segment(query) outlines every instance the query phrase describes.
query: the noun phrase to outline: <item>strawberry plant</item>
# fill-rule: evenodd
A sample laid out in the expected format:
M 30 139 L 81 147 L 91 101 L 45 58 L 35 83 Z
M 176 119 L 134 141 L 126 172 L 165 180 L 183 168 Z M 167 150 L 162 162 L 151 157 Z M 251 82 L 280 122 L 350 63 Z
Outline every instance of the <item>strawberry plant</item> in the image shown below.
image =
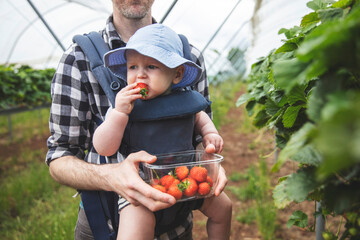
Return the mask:
M 37 106 L 45 104 L 51 103 L 50 90 L 51 81 L 55 71 L 54 69 L 36 70 L 30 67 L 25 65 L 21 66 L 11 65 L 0 65 L 0 109 L 5 109 L 21 107 L 28 107 Z
M 248 87 L 247 92 L 238 98 L 237 105 L 246 104 L 247 114 L 253 118 L 253 124 L 259 128 L 267 127 L 274 130 L 277 147 L 282 150 L 272 170 L 277 172 L 286 160 L 296 161 L 300 167 L 296 172 L 288 176 L 284 176 L 274 190 L 273 195 L 277 206 L 281 208 L 286 207 L 289 203 L 310 200 L 321 202 L 323 214 L 354 216 L 352 221 L 345 217 L 345 230 L 340 239 L 360 239 L 359 209 L 360 205 L 360 153 L 359 149 L 360 137 L 360 0 L 355 0 L 313 0 L 306 4 L 313 11 L 302 18 L 300 25 L 289 29 L 280 29 L 278 34 L 284 34 L 286 38 L 282 45 L 254 63 L 247 79 Z M 297 212 L 288 225 L 304 226 L 305 215 Z

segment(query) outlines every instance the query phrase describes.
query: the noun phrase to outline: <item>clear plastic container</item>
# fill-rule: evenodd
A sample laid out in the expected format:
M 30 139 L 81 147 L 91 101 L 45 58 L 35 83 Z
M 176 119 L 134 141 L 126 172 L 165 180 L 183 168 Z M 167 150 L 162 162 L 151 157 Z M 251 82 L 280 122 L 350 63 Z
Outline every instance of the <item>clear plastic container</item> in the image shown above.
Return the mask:
M 181 198 L 177 199 L 177 201 L 182 201 L 191 200 L 208 197 L 214 195 L 214 190 L 217 184 L 218 180 L 218 176 L 220 165 L 223 160 L 222 156 L 217 154 L 207 153 L 205 151 L 191 150 L 193 151 L 188 151 L 173 153 L 157 155 L 157 159 L 155 163 L 151 164 L 144 163 L 143 165 L 146 183 L 147 181 L 151 186 L 158 185 L 163 185 L 165 188 L 165 185 L 161 184 L 162 178 L 166 175 L 172 175 L 175 179 L 179 179 L 176 174 L 176 169 L 181 166 L 186 166 L 189 170 L 189 174 L 187 177 L 193 178 L 191 174 L 191 169 L 199 166 L 205 168 L 207 173 L 208 178 L 205 182 L 209 183 L 210 187 L 210 192 L 204 195 L 204 192 L 201 193 L 197 192 L 193 195 L 185 194 L 184 186 L 179 188 L 183 193 Z M 202 179 L 201 181 L 196 181 L 199 190 Z M 180 184 L 182 186 L 183 179 L 179 178 Z M 167 186 L 165 191 L 169 191 Z

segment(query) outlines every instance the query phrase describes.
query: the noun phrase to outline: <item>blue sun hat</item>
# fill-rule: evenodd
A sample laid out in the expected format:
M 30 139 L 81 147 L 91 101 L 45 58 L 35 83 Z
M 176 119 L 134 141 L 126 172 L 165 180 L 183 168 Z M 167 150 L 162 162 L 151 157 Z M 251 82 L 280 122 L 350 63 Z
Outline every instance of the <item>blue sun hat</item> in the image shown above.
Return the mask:
M 175 68 L 181 65 L 184 65 L 185 69 L 182 80 L 177 84 L 172 86 L 173 89 L 193 85 L 200 75 L 201 69 L 197 64 L 185 58 L 183 52 L 183 45 L 181 40 L 177 33 L 168 27 L 161 24 L 152 24 L 137 30 L 133 36 L 129 40 L 126 47 L 118 48 L 108 52 L 104 55 L 104 60 L 105 66 L 109 68 L 115 75 L 125 80 L 127 75 L 126 58 L 125 54 L 126 50 L 135 50 L 141 54 L 155 59 L 170 68 Z

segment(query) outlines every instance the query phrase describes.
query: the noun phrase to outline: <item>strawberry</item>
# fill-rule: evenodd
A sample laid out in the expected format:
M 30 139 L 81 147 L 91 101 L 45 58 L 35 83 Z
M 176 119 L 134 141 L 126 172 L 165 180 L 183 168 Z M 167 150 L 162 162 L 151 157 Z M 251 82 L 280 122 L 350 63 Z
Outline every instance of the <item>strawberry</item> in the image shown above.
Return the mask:
M 173 184 L 168 188 L 167 193 L 171 195 L 177 199 L 177 200 L 181 199 L 181 198 L 183 194 L 181 190 L 179 188 L 177 184 Z
M 154 178 L 152 181 L 151 185 L 153 186 L 156 185 L 160 185 L 160 180 L 158 178 Z
M 203 182 L 199 184 L 198 189 L 198 193 L 202 196 L 204 196 L 210 193 L 211 188 L 209 183 L 207 182 Z
M 185 196 L 190 197 L 194 196 L 196 194 L 198 187 L 198 186 L 195 180 L 189 177 L 186 178 L 182 180 L 183 186 L 184 192 L 183 190 Z
M 211 188 L 213 186 L 213 182 L 210 176 L 207 176 L 206 182 L 210 185 Z
M 193 167 L 190 171 L 190 177 L 194 179 L 198 182 L 205 182 L 207 177 L 207 169 L 203 167 L 199 166 L 197 166 Z
M 164 176 L 160 179 L 160 181 L 161 185 L 165 187 L 167 189 L 171 186 L 175 179 L 174 176 L 170 175 L 166 175 Z
M 152 188 L 154 188 L 160 191 L 165 193 L 166 191 L 165 187 L 161 185 L 157 184 L 152 186 L 154 187 Z
M 139 92 L 142 96 L 145 99 L 148 95 L 148 86 L 144 83 L 140 83 L 142 82 L 138 83 L 137 84 L 135 87 L 135 89 L 140 88 L 140 92 Z
M 187 177 L 189 173 L 189 169 L 185 166 L 179 166 L 181 167 L 177 167 L 175 170 L 175 172 L 177 177 L 180 181 Z
M 171 185 L 175 185 L 173 184 L 177 185 L 180 184 L 180 180 L 175 178 Z

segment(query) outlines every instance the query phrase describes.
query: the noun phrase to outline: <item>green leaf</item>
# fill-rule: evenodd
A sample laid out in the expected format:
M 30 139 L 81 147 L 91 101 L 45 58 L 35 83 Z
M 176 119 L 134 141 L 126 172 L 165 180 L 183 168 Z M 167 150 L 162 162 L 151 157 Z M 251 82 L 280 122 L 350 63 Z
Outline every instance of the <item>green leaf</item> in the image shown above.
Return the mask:
M 277 132 L 276 131 L 275 138 L 276 146 L 281 149 L 285 148 L 286 144 L 287 143 L 289 139 L 288 139 L 287 135 L 281 134 L 280 134 Z M 274 169 L 271 171 L 276 171 L 279 169 Z M 279 167 L 283 164 L 283 162 L 282 164 L 281 162 Z M 278 159 L 277 162 L 279 162 Z
M 271 95 L 268 97 L 280 107 L 283 107 L 287 102 L 287 98 L 283 91 L 276 90 L 269 94 Z
M 359 69 L 356 65 L 356 51 L 354 51 L 357 37 L 356 33 L 359 29 L 360 9 L 358 8 L 352 11 L 343 19 L 338 19 L 326 22 L 321 24 L 309 34 L 306 37 L 297 51 L 297 58 L 302 61 L 310 63 L 315 66 L 310 67 L 311 70 L 306 70 L 314 76 L 317 69 L 319 75 L 324 73 L 324 69 L 332 69 L 333 67 L 346 66 L 352 69 Z
M 329 92 L 327 98 L 327 103 L 322 104 L 323 107 L 321 111 L 321 119 L 324 121 L 330 121 L 334 118 L 336 114 L 343 109 L 351 109 L 352 107 L 352 103 L 351 99 L 349 102 L 349 98 L 352 99 L 352 97 L 348 96 L 352 94 L 348 92 L 337 92 L 333 93 L 333 94 Z
M 277 161 L 272 168 L 272 171 L 278 171 L 285 161 L 294 155 L 303 148 L 308 141 L 314 133 L 315 129 L 315 125 L 314 125 L 310 123 L 306 123 L 303 127 L 292 135 L 286 145 L 284 149 L 282 149 L 280 153 Z
M 297 49 L 298 47 L 296 43 L 287 42 L 285 43 L 275 51 L 275 54 L 280 53 L 293 51 Z
M 317 10 L 326 8 L 328 3 L 332 2 L 334 1 L 320 0 L 315 0 L 308 2 L 306 5 L 313 10 Z
M 305 94 L 305 87 L 307 86 L 301 85 L 303 86 L 297 85 L 292 88 L 287 97 L 289 105 L 293 105 L 300 102 L 301 103 L 305 103 L 307 102 Z
M 265 109 L 267 114 L 271 116 L 273 116 L 279 111 L 280 107 L 273 101 L 269 98 L 267 100 L 266 98 Z
M 302 18 L 300 26 L 304 28 L 310 26 L 310 25 L 318 23 L 320 20 L 317 13 L 316 12 L 312 12 L 306 15 Z
M 294 212 L 293 213 L 290 217 L 287 223 L 287 227 L 290 228 L 292 226 L 296 226 L 301 228 L 305 228 L 308 224 L 308 219 L 307 215 L 303 212 L 299 210 L 298 210 Z
M 320 179 L 323 179 L 332 175 L 336 172 L 340 172 L 346 169 L 351 169 L 356 164 L 360 162 L 360 96 L 358 92 L 348 92 L 347 94 L 337 95 L 333 95 L 329 98 L 330 102 L 324 108 L 324 115 L 329 115 L 324 120 L 319 122 L 319 132 L 315 142 L 316 146 L 324 156 L 324 162 L 320 165 L 318 174 Z M 347 103 L 337 103 L 339 95 L 343 97 L 342 101 L 347 100 Z
M 286 184 L 285 180 L 283 180 L 277 185 L 275 187 L 273 191 L 273 197 L 275 206 L 280 209 L 284 209 L 286 207 L 293 201 L 291 200 L 290 200 L 285 190 L 286 188 Z
M 328 8 L 330 9 L 326 9 L 320 10 L 318 11 L 318 15 L 319 19 L 323 22 L 330 21 L 334 19 L 342 17 L 344 14 L 344 10 L 340 8 Z
M 257 127 L 260 128 L 264 127 L 269 119 L 270 119 L 270 116 L 267 114 L 265 109 L 264 109 L 260 111 L 259 111 L 255 117 L 253 124 Z
M 353 181 L 349 183 L 344 183 L 335 185 L 329 184 L 327 188 L 325 188 L 323 201 L 324 205 L 328 207 L 329 209 L 333 209 L 336 214 L 343 214 L 344 212 L 356 209 L 360 209 L 358 207 L 360 200 L 359 181 Z
M 283 124 L 285 128 L 291 128 L 294 124 L 298 116 L 299 110 L 305 106 L 303 105 L 299 105 L 295 106 L 291 106 L 287 108 L 283 116 Z
M 246 109 L 248 113 L 248 116 L 252 116 L 254 113 L 254 108 L 256 104 L 256 101 L 252 101 L 254 100 L 250 101 L 246 104 Z
M 308 167 L 308 168 L 299 169 L 297 172 L 292 174 L 286 181 L 286 191 L 289 198 L 294 201 L 299 202 L 305 201 L 309 194 L 317 188 L 319 184 L 316 180 L 316 170 L 317 169 Z
M 282 108 L 280 109 L 268 120 L 267 125 L 269 129 L 270 129 L 274 128 L 277 123 L 281 120 L 284 114 L 285 110 L 285 108 Z
M 304 71 L 308 65 L 307 63 L 302 62 L 297 59 L 292 59 L 288 60 L 280 60 L 274 63 L 273 68 L 274 74 L 274 78 L 279 88 L 284 89 L 286 93 L 289 93 L 294 86 L 304 84 L 304 83 L 306 79 L 306 74 Z
M 333 3 L 331 7 L 336 8 L 343 8 L 343 9 L 348 7 L 352 5 L 354 1 L 355 0 L 340 0 L 338 1 L 334 3 Z
M 289 29 L 283 28 L 281 28 L 278 32 L 278 34 L 280 34 L 284 33 L 287 39 L 290 39 L 294 37 L 299 33 L 301 32 L 301 28 L 298 26 L 294 26 L 294 27 Z
M 252 95 L 248 93 L 244 93 L 246 94 L 242 94 L 238 99 L 236 103 L 237 108 L 238 107 L 247 102 L 250 100 L 253 100 L 254 99 Z
M 319 91 L 321 91 L 316 87 L 312 89 L 310 93 L 311 93 L 308 99 L 308 103 L 307 107 L 306 112 L 309 118 L 310 119 L 315 122 L 317 122 L 320 120 L 321 116 L 321 111 L 322 107 L 325 103 L 325 100 L 319 96 L 321 96 L 321 95 Z
M 319 166 L 323 160 L 322 161 L 323 158 L 319 151 L 314 148 L 314 146 L 307 144 L 309 145 L 306 145 L 302 148 L 296 153 L 291 157 L 291 159 L 301 164 L 304 164 L 314 166 Z

